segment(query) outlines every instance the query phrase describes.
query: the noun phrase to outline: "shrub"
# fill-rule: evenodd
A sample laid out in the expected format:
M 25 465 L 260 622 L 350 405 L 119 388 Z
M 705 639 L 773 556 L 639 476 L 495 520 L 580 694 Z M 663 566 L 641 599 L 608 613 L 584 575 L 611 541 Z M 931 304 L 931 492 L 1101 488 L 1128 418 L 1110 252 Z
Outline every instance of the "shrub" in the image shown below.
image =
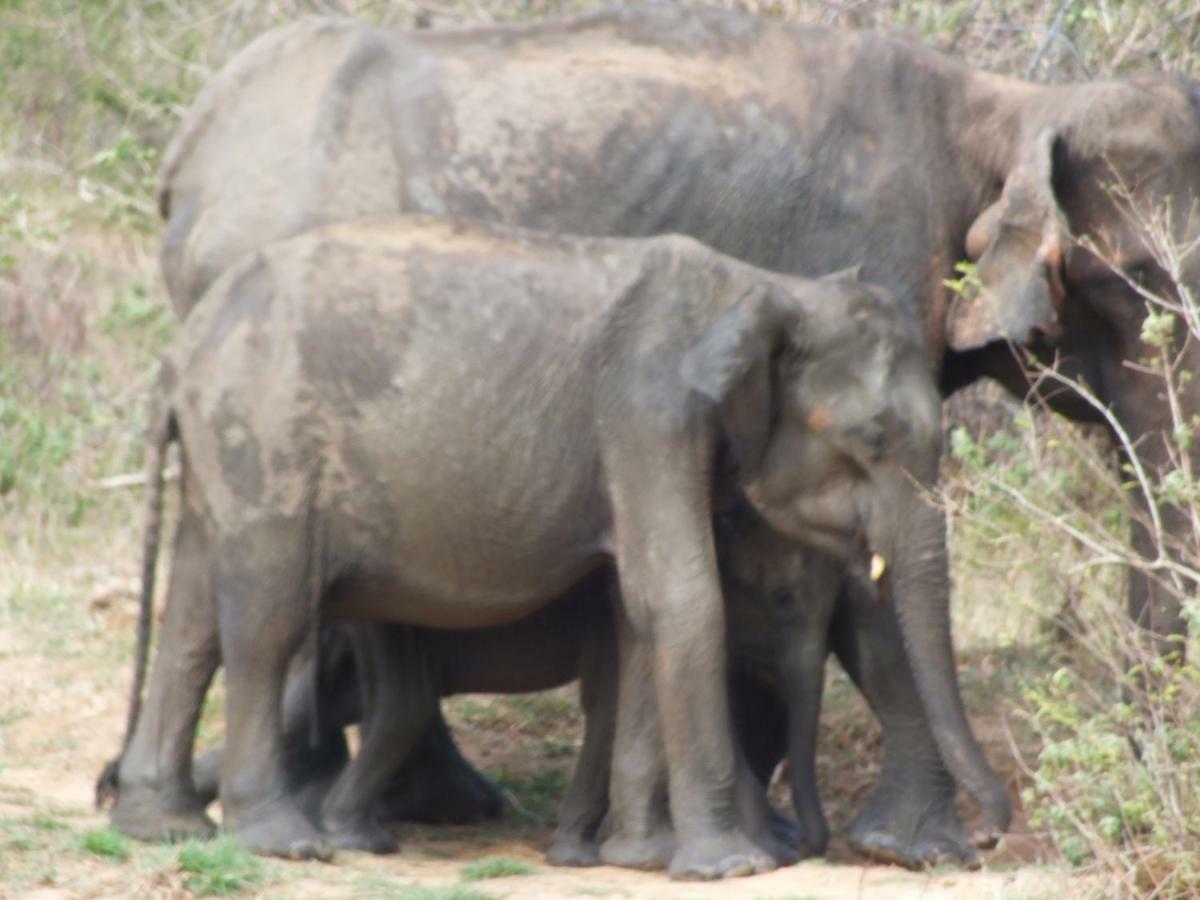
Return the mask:
M 1042 368 L 1042 380 L 1072 389 L 1096 410 L 1123 451 L 1125 463 L 1115 472 L 1108 444 L 1047 413 L 1025 410 L 1002 433 L 977 439 L 958 429 L 951 433 L 951 486 L 946 495 L 969 577 L 971 560 L 990 539 L 1003 540 L 1008 578 L 991 592 L 993 601 L 1021 591 L 1026 567 L 1038 583 L 1031 596 L 1066 596 L 1064 607 L 1037 609 L 1068 640 L 1053 671 L 1026 680 L 1021 715 L 1041 745 L 1035 755 L 1021 761 L 1032 782 L 1023 794 L 1034 826 L 1046 829 L 1068 862 L 1105 873 L 1118 893 L 1133 896 L 1200 896 L 1200 686 L 1200 667 L 1184 659 L 1185 644 L 1150 640 L 1128 618 L 1124 578 L 1127 567 L 1151 579 L 1181 604 L 1194 638 L 1200 630 L 1200 490 L 1188 455 L 1200 417 L 1188 417 L 1179 405 L 1164 430 L 1172 462 L 1161 469 L 1142 463 L 1137 445 L 1087 386 Z M 1163 397 L 1178 397 L 1194 375 L 1179 364 L 1181 342 L 1200 340 L 1200 305 L 1177 278 L 1169 298 L 1142 293 L 1145 305 L 1140 368 L 1160 381 Z M 1140 212 L 1142 229 L 1165 271 L 1179 273 L 1182 250 L 1170 245 L 1161 212 Z M 1137 518 L 1153 537 L 1155 558 L 1139 556 L 1128 545 L 1129 523 Z M 1174 504 L 1190 527 L 1166 527 L 1160 510 Z

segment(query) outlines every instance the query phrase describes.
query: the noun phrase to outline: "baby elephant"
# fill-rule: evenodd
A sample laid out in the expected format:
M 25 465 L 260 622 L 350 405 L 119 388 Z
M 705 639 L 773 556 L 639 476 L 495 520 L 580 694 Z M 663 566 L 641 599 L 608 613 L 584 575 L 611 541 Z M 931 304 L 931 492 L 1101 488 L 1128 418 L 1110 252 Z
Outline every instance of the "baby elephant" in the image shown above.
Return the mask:
M 408 798 L 421 767 L 409 761 L 423 728 L 437 715 L 439 698 L 469 692 L 507 693 L 549 689 L 579 678 L 586 727 L 582 750 L 548 857 L 556 864 L 585 865 L 600 862 L 596 838 L 608 806 L 608 784 L 616 711 L 616 648 L 610 607 L 611 573 L 602 569 L 540 612 L 510 625 L 467 631 L 436 630 L 368 623 L 328 625 L 323 633 L 319 674 L 308 664 L 290 674 L 284 704 L 284 728 L 292 789 L 334 845 L 387 853 L 397 846 L 387 824 L 398 819 L 389 795 Z M 737 675 L 731 685 L 734 719 L 753 773 L 764 784 L 786 750 L 800 829 L 777 816 L 775 834 L 807 855 L 823 853 L 829 832 L 816 789 L 815 748 L 829 620 L 841 567 L 821 554 L 803 551 L 780 539 L 743 506 L 722 515 L 715 526 L 730 650 Z M 196 792 L 207 800 L 216 798 L 219 749 L 196 760 Z M 342 728 L 362 721 L 363 744 L 350 770 L 328 791 L 349 760 Z M 660 838 L 671 840 L 669 818 L 663 809 Z M 665 865 L 667 860 L 651 858 L 652 846 L 643 861 Z M 321 717 L 314 743 L 312 714 Z
M 858 560 L 873 551 L 886 559 L 902 631 L 933 733 L 950 770 L 981 801 L 989 827 L 1004 827 L 1008 799 L 970 732 L 959 695 L 949 630 L 944 523 L 919 492 L 937 476 L 941 407 L 914 330 L 891 301 L 875 288 L 764 273 L 678 236 L 640 240 L 583 239 L 426 219 L 395 219 L 335 226 L 272 245 L 226 271 L 188 318 L 163 367 L 146 462 L 151 473 L 143 604 L 148 604 L 160 520 L 162 458 L 170 440 L 180 442 L 184 499 L 161 646 L 143 714 L 133 706 L 112 822 L 133 835 L 195 833 L 212 829 L 191 783 L 191 750 L 200 702 L 219 660 L 225 664 L 228 695 L 220 793 L 226 828 L 252 851 L 293 856 L 320 855 L 324 838 L 288 792 L 279 708 L 289 661 L 323 613 L 445 629 L 483 628 L 513 622 L 544 607 L 599 568 L 612 565 L 620 587 L 619 702 L 609 797 L 613 847 L 645 839 L 662 758 L 676 842 L 669 870 L 679 877 L 719 877 L 768 869 L 787 857 L 771 843 L 764 805 L 744 802 L 749 775 L 732 742 L 725 670 L 725 636 L 712 515 L 741 498 L 779 535 Z M 658 729 L 640 727 L 654 707 Z

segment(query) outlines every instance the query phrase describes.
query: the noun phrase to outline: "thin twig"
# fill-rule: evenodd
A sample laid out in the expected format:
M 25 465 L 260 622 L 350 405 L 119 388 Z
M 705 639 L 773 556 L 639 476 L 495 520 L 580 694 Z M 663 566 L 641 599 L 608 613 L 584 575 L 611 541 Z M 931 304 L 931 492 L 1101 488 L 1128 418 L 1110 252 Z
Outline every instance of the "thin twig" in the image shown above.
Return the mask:
M 962 15 L 954 34 L 946 47 L 947 52 L 952 53 L 956 50 L 958 43 L 965 34 L 982 4 L 983 0 L 974 0 Z
M 1026 78 L 1032 80 L 1039 66 L 1052 43 L 1058 36 L 1063 27 L 1067 13 L 1074 4 L 1075 0 L 1063 0 L 1059 7 L 1045 38 L 1037 50 L 1026 71 Z

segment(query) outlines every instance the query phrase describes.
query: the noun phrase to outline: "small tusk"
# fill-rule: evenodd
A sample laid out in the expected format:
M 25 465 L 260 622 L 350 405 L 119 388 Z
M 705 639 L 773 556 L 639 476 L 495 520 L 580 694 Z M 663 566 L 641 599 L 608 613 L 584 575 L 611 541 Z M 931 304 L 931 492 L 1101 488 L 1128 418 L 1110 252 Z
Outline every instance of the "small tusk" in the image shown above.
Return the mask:
M 878 582 L 884 574 L 886 569 L 886 561 L 883 556 L 877 553 L 873 553 L 871 557 L 870 566 L 870 579 L 874 582 Z

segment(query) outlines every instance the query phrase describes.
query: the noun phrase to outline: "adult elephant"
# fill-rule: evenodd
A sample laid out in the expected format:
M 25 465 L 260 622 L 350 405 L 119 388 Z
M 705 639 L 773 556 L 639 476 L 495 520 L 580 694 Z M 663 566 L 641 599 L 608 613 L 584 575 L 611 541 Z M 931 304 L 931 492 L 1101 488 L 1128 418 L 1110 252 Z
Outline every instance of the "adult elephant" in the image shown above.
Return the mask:
M 319 856 L 322 836 L 298 806 L 288 784 L 279 707 L 288 661 L 323 612 L 453 630 L 506 624 L 538 610 L 601 566 L 615 566 L 620 592 L 618 709 L 609 797 L 614 825 L 604 849 L 640 844 L 658 778 L 654 764 L 666 750 L 666 778 L 676 841 L 669 869 L 680 877 L 717 877 L 769 868 L 794 854 L 776 843 L 731 739 L 724 671 L 724 632 L 711 517 L 742 496 L 773 533 L 855 560 L 876 551 L 891 561 L 888 580 L 938 746 L 956 778 L 981 802 L 988 826 L 1003 831 L 1010 815 L 1004 787 L 984 760 L 962 710 L 950 638 L 944 520 L 919 494 L 936 476 L 941 435 L 938 397 L 908 315 L 877 289 L 767 274 L 678 235 L 641 241 L 585 239 L 436 220 L 393 218 L 317 230 L 250 255 L 222 276 L 186 323 L 162 367 L 147 466 L 150 490 L 142 601 L 147 622 L 160 517 L 163 451 L 179 441 L 186 502 L 203 521 L 172 569 L 165 630 L 145 709 L 122 753 L 114 825 L 136 836 L 160 836 L 166 828 L 209 829 L 190 783 L 190 734 L 219 653 L 228 679 L 227 739 L 220 784 L 224 824 L 248 848 L 270 854 Z M 213 612 L 208 631 L 179 627 L 206 608 Z M 137 671 L 144 672 L 148 644 L 142 635 Z M 198 679 L 181 660 L 205 661 Z M 615 848 L 605 858 L 630 864 Z
M 198 99 L 165 156 L 158 203 L 167 223 L 162 265 L 176 308 L 183 312 L 235 257 L 271 239 L 326 222 L 392 210 L 444 211 L 554 230 L 635 235 L 677 230 L 765 268 L 814 274 L 852 267 L 906 299 L 924 331 L 929 360 L 947 392 L 986 373 L 1025 385 L 1004 337 L 1070 353 L 1135 436 L 1152 434 L 1165 418 L 1165 405 L 1123 361 L 1137 357 L 1141 300 L 1069 237 L 1072 231 L 1109 239 L 1127 271 L 1155 287 L 1163 277 L 1106 186 L 1112 166 L 1143 204 L 1173 196 L 1178 217 L 1189 209 L 1200 176 L 1200 129 L 1194 84 L 1168 77 L 1045 88 L 972 70 L 932 50 L 876 35 L 803 28 L 720 11 L 663 7 L 608 12 L 538 25 L 398 34 L 337 20 L 310 20 L 266 34 L 228 64 Z M 851 842 L 865 851 L 911 863 L 971 852 L 953 807 L 953 790 L 924 719 L 891 610 L 845 601 L 835 617 L 831 644 L 882 720 L 886 756 L 879 786 L 850 829 Z M 942 283 L 965 256 L 977 259 L 986 294 L 973 305 L 952 296 Z M 1143 587 L 1134 593 L 1156 630 L 1171 631 L 1171 609 Z

